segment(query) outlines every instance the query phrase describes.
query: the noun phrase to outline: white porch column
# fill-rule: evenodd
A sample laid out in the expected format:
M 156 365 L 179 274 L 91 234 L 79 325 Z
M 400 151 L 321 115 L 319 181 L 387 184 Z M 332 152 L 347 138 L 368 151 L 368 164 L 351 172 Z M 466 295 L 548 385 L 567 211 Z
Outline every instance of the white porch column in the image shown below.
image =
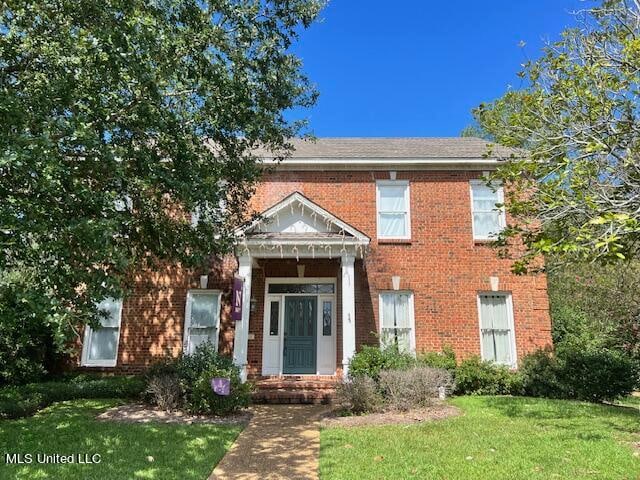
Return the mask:
M 247 255 L 243 255 L 238 258 L 239 267 L 238 270 L 238 276 L 243 278 L 242 313 L 242 319 L 235 322 L 234 347 L 233 359 L 235 364 L 241 369 L 241 379 L 244 383 L 247 378 L 247 365 L 248 339 L 250 310 L 251 288 L 252 260 L 251 256 Z
M 341 261 L 342 285 L 342 346 L 343 356 L 342 365 L 344 379 L 348 374 L 349 361 L 355 353 L 356 349 L 355 318 L 355 287 L 354 264 L 355 259 L 353 255 L 343 255 Z

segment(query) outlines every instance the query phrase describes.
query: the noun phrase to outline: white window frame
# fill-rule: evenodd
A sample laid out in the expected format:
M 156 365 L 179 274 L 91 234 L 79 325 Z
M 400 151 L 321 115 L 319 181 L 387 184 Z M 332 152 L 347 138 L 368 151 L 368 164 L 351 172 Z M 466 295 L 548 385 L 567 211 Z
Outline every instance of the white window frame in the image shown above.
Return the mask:
M 377 238 L 383 240 L 411 240 L 411 216 L 410 193 L 410 182 L 407 180 L 376 180 L 376 214 Z M 392 213 L 390 212 L 380 212 L 380 188 L 385 186 L 400 186 L 405 187 L 406 218 L 405 217 L 406 235 L 404 236 L 382 236 L 381 234 L 380 213 Z
M 99 360 L 89 360 L 89 351 L 92 339 L 92 334 L 93 330 L 90 325 L 86 325 L 84 330 L 83 345 L 81 357 L 81 366 L 92 367 L 116 367 L 118 358 L 122 316 L 123 304 L 123 299 L 113 299 L 119 301 L 118 318 L 118 340 L 116 344 L 115 357 L 113 360 L 107 360 L 103 359 Z
M 409 316 L 410 314 L 409 322 L 411 330 L 409 341 L 409 353 L 414 354 L 416 353 L 416 342 L 415 319 L 414 294 L 413 291 L 405 290 L 383 290 L 379 292 L 379 302 L 378 309 L 379 323 L 378 332 L 381 346 L 382 345 L 383 331 L 383 295 L 392 294 L 398 294 L 396 295 L 404 294 L 409 295 Z
M 506 364 L 498 363 L 513 368 L 517 368 L 518 361 L 516 345 L 516 336 L 513 305 L 512 294 L 508 292 L 482 291 L 477 293 L 477 305 L 478 317 L 479 335 L 481 358 L 482 360 L 486 360 L 482 339 L 482 329 L 481 306 L 481 296 L 485 295 L 496 296 L 500 296 L 505 298 L 508 318 L 508 323 L 510 331 L 510 336 L 509 343 L 511 352 L 511 363 Z
M 217 306 L 215 322 L 216 335 L 213 344 L 216 352 L 218 349 L 220 330 L 221 302 L 222 291 L 211 289 L 194 289 L 187 291 L 183 335 L 183 352 L 187 355 L 189 344 L 189 333 L 191 326 L 191 312 L 193 297 L 196 295 L 206 295 L 204 294 L 213 295 L 211 294 L 217 295 Z
M 481 236 L 476 233 L 476 229 L 474 215 L 475 211 L 474 206 L 474 187 L 487 187 L 487 183 L 481 180 L 472 180 L 469 182 L 470 190 L 471 220 L 472 224 L 473 239 L 477 241 L 493 241 L 497 236 L 496 234 L 502 231 L 506 226 L 506 214 L 504 206 L 504 190 L 502 185 L 498 182 L 492 182 L 490 187 L 495 188 L 498 199 L 497 203 L 502 205 L 499 209 L 499 230 L 495 235 Z

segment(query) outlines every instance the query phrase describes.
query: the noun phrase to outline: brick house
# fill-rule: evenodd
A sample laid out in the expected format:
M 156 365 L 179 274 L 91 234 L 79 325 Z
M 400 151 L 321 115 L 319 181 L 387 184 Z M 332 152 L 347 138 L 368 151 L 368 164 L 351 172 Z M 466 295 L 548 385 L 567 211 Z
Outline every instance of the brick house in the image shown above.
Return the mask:
M 140 273 L 134 293 L 123 301 L 105 302 L 112 314 L 101 329 L 85 333 L 81 362 L 82 366 L 121 371 L 138 371 L 166 355 L 192 350 L 199 343 L 212 340 L 221 352 L 232 355 L 246 379 L 305 378 L 316 381 L 339 378 L 347 372 L 349 360 L 361 344 L 396 343 L 403 350 L 420 352 L 452 347 L 460 359 L 473 355 L 517 367 L 519 357 L 551 343 L 546 279 L 544 275 L 514 276 L 510 271 L 510 261 L 498 258 L 488 242 L 505 223 L 505 213 L 494 205 L 502 201 L 501 188 L 491 189 L 478 179 L 496 166 L 497 158 L 486 157 L 486 141 L 470 138 L 326 138 L 313 142 L 296 141 L 294 156 L 277 165 L 265 157 L 266 172 L 252 200 L 252 209 L 262 213 L 260 220 L 238 230 L 235 255 L 212 260 L 209 272 L 189 272 L 176 265 L 154 273 Z M 236 277 L 242 279 L 241 320 L 231 319 L 232 286 Z

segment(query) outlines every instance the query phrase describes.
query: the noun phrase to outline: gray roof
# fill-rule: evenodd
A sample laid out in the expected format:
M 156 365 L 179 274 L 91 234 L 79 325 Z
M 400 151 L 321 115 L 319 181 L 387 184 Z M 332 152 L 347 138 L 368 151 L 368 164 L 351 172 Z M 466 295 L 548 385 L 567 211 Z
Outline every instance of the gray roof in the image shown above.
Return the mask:
M 433 137 L 415 138 L 408 138 L 326 137 L 312 140 L 295 139 L 291 141 L 295 149 L 290 158 L 388 158 L 405 158 L 418 159 L 422 158 L 455 159 L 472 159 L 487 158 L 490 146 L 492 151 L 488 158 L 508 157 L 512 154 L 518 155 L 520 151 L 491 143 L 483 139 L 470 137 L 459 137 L 437 138 Z

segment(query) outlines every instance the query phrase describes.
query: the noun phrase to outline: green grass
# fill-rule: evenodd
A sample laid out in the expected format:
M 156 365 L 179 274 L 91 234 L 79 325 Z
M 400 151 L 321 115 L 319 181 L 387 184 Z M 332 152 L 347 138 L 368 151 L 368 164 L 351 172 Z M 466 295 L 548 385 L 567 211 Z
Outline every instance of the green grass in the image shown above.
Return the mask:
M 128 424 L 95 420 L 95 416 L 107 408 L 119 404 L 120 400 L 76 400 L 54 404 L 30 418 L 0 421 L 0 479 L 66 479 L 100 480 L 159 479 L 206 479 L 235 439 L 241 428 L 211 425 Z M 64 454 L 101 454 L 101 463 L 95 465 L 81 465 L 77 464 L 55 465 L 36 464 L 24 465 L 7 465 L 3 454 L 8 453 L 33 453 Z
M 322 479 L 402 479 L 406 478 L 464 480 L 487 479 L 497 480 L 538 479 L 640 479 L 640 458 L 632 443 L 640 441 L 640 413 L 638 409 L 597 405 L 575 402 L 526 398 L 494 397 L 459 397 L 451 400 L 452 404 L 462 409 L 464 415 L 435 422 L 410 426 L 342 428 L 328 428 L 321 432 L 320 474 Z

